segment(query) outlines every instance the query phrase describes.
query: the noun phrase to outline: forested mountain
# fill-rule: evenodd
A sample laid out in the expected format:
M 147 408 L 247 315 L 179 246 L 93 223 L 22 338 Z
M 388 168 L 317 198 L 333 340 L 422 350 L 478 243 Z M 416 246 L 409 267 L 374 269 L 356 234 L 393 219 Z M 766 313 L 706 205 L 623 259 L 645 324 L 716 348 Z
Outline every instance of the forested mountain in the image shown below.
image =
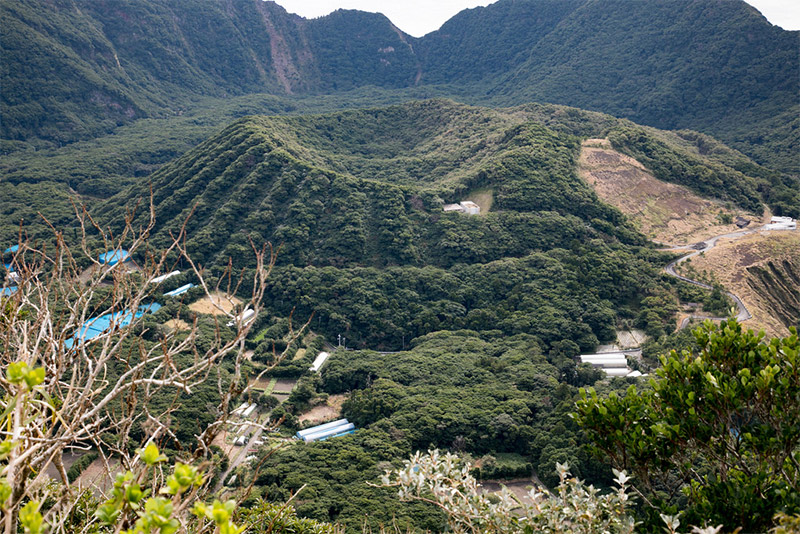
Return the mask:
M 638 2 L 622 0 L 507 0 L 458 14 L 438 31 L 417 39 L 404 34 L 381 15 L 341 10 L 311 21 L 291 14 L 270 1 L 218 2 L 163 0 L 88 2 L 14 0 L 2 4 L 2 135 L 8 149 L 23 146 L 9 141 L 46 140 L 62 143 L 93 136 L 140 117 L 170 115 L 191 108 L 198 98 L 254 93 L 285 95 L 332 93 L 371 85 L 389 90 L 418 86 L 442 86 L 437 90 L 471 102 L 514 104 L 535 100 L 562 103 L 605 112 L 663 128 L 691 128 L 711 133 L 772 167 L 798 171 L 794 150 L 797 145 L 798 35 L 773 26 L 741 0 Z
M 631 153 L 675 181 L 749 209 L 758 209 L 771 173 L 731 151 L 713 150 L 713 157 L 700 155 L 697 138 L 660 132 L 608 116 L 556 106 L 526 106 L 501 110 L 477 108 L 442 100 L 430 100 L 389 107 L 304 116 L 252 117 L 242 119 L 153 175 L 96 206 L 98 220 L 117 220 L 152 188 L 156 220 L 151 243 L 159 247 L 186 222 L 188 251 L 205 265 L 249 267 L 250 242 L 281 244 L 278 267 L 270 281 L 270 306 L 277 314 L 319 312 L 316 328 L 330 336 L 343 331 L 358 345 L 398 348 L 407 339 L 442 329 L 498 329 L 507 334 L 534 334 L 548 347 L 566 340 L 590 350 L 599 339 L 612 338 L 616 317 L 628 317 L 657 333 L 671 321 L 671 307 L 663 297 L 670 291 L 657 280 L 662 256 L 643 247 L 645 240 L 618 211 L 599 201 L 592 189 L 578 177 L 576 167 L 581 138 L 606 135 L 618 149 Z M 443 204 L 476 198 L 485 208 L 480 216 L 443 212 Z
M 687 360 L 706 365 L 697 352 L 709 335 L 676 330 L 676 314 L 702 311 L 723 314 L 731 305 L 714 279 L 708 290 L 665 274 L 677 253 L 657 249 L 635 222 L 600 198 L 578 169 L 582 148 L 599 144 L 646 170 L 651 181 L 673 182 L 709 203 L 705 231 L 733 227 L 733 214 L 743 213 L 755 220 L 767 206 L 773 214 L 800 217 L 798 33 L 774 27 L 742 0 L 502 0 L 482 9 L 464 10 L 437 31 L 415 39 L 400 31 L 383 15 L 341 10 L 309 21 L 262 0 L 8 0 L 0 3 L 0 250 L 4 250 L 3 314 L 17 333 L 4 352 L 12 400 L 28 399 L 42 417 L 19 418 L 42 451 L 42 423 L 58 433 L 67 427 L 51 398 L 37 396 L 68 382 L 51 370 L 101 369 L 81 389 L 86 395 L 63 404 L 78 413 L 92 404 L 74 400 L 104 397 L 105 408 L 93 408 L 92 418 L 116 411 L 117 399 L 103 393 L 111 383 L 131 388 L 119 405 L 142 419 L 110 419 L 101 439 L 59 438 L 53 453 L 32 456 L 24 475 L 43 473 L 39 458 L 61 463 L 61 449 L 93 442 L 99 452 L 132 453 L 137 442 L 151 444 L 139 455 L 150 466 L 162 461 L 151 434 L 157 420 L 158 447 L 170 456 L 163 473 L 214 425 L 226 434 L 193 457 L 213 465 L 214 497 L 236 494 L 242 509 L 259 512 L 257 497 L 292 502 L 302 516 L 339 523 L 347 528 L 445 531 L 444 513 L 430 504 L 399 505 L 396 488 L 374 488 L 382 470 L 398 466 L 414 451 L 436 446 L 478 461 L 475 471 L 481 478 L 536 477 L 552 489 L 558 463 L 599 488 L 609 485 L 608 454 L 595 459 L 572 417 L 581 386 L 621 392 L 639 379 L 633 376 L 609 379 L 577 356 L 640 328 L 648 337 L 641 356 L 624 364 L 647 373 L 665 350 L 687 348 L 695 351 Z M 118 310 L 139 310 L 142 297 L 159 305 L 131 329 L 115 328 L 99 333 L 125 343 L 76 343 L 87 317 L 96 317 L 109 300 L 136 291 L 135 308 L 122 298 Z M 347 436 L 308 444 L 290 438 L 314 413 L 350 418 L 358 430 Z M 752 349 L 727 334 L 733 350 L 712 350 L 739 360 L 748 370 L 730 379 L 755 392 L 746 376 L 770 379 L 760 367 L 746 362 L 771 351 L 766 369 L 779 360 L 778 342 Z M 658 514 L 685 510 L 686 494 L 651 486 L 658 511 L 638 510 L 643 531 L 662 528 Z M 700 502 L 687 516 L 687 525 L 724 519 L 731 531 L 742 523 L 724 510 L 733 500 L 711 495 L 719 507 L 708 514 Z M 281 425 L 277 433 L 253 433 L 231 407 L 252 401 L 259 422 Z M 701 455 L 689 462 L 689 495 L 715 475 Z M 692 382 L 709 388 L 691 399 L 716 399 L 723 375 L 700 371 Z M 98 253 L 124 247 L 132 254 L 124 269 L 96 265 Z M 713 438 L 751 436 L 730 427 L 759 409 L 729 415 Z M 319 374 L 308 369 L 327 343 L 344 338 Z M 232 323 L 205 289 L 227 290 Z M 646 424 L 657 445 L 679 443 L 662 439 L 674 427 Z M 29 362 L 16 362 L 30 338 L 39 346 Z M 38 248 L 42 262 L 10 271 Z M 150 382 L 180 386 L 180 392 L 163 396 Z M 730 491 L 762 496 L 733 477 Z M 454 204 L 473 201 L 481 213 L 454 211 Z M 774 457 L 773 426 L 759 430 Z M 638 454 L 655 457 L 630 430 Z M 10 438 L 11 464 L 25 445 Z M 183 374 L 204 353 L 205 370 Z M 42 336 L 30 336 L 29 323 L 42 320 Z M 34 285 L 53 266 L 52 285 Z M 114 519 L 115 502 L 95 508 Z M 781 498 L 796 505 L 796 484 Z M 76 415 L 75 428 L 88 428 L 85 417 Z M 652 192 L 642 202 L 663 202 Z
M 413 82 L 415 66 L 403 37 L 384 16 L 360 12 L 341 12 L 311 22 L 289 14 L 273 2 L 139 1 L 90 2 L 80 4 L 64 1 L 44 2 L 40 1 L 3 2 L 3 138 L 20 139 L 37 136 L 58 141 L 68 141 L 93 135 L 138 117 L 177 113 L 191 105 L 199 96 L 221 96 L 259 92 L 282 94 L 349 88 L 364 84 L 397 87 Z M 377 48 L 392 49 L 382 54 Z M 387 55 L 392 61 L 381 61 Z

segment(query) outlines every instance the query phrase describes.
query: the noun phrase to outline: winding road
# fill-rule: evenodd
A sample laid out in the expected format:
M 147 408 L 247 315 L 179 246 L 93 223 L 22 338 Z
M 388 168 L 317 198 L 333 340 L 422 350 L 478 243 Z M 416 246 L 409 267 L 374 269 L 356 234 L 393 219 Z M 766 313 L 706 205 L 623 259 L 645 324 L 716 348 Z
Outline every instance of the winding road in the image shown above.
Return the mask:
M 711 285 L 682 276 L 675 271 L 676 266 L 690 258 L 712 249 L 720 238 L 729 238 L 734 239 L 757 232 L 761 227 L 723 234 L 713 237 L 697 245 L 703 244 L 703 248 L 695 249 L 690 253 L 675 260 L 666 265 L 664 269 L 667 274 L 694 285 L 708 289 L 714 289 Z M 740 298 L 732 293 L 726 291 L 725 293 L 736 303 L 738 313 L 736 317 L 737 321 L 741 322 L 749 319 L 753 316 L 748 310 Z M 727 317 L 714 317 L 698 315 L 690 315 L 683 320 L 677 329 L 684 329 L 688 324 L 690 319 L 695 318 L 724 320 Z M 665 250 L 678 250 L 690 248 L 695 248 L 691 245 L 684 246 L 673 246 Z

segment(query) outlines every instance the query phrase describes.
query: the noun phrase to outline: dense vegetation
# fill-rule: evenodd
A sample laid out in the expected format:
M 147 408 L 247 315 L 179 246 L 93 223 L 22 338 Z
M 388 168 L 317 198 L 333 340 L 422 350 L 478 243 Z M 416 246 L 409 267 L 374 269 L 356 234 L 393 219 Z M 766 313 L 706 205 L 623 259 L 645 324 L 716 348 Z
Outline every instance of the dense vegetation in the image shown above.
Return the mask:
M 573 474 L 602 487 L 610 483 L 609 469 L 586 450 L 587 439 L 571 417 L 581 386 L 619 392 L 635 379 L 604 380 L 601 371 L 576 364 L 576 356 L 614 338 L 616 329 L 638 327 L 650 335 L 641 365 L 650 367 L 669 348 L 706 349 L 710 338 L 674 331 L 679 300 L 702 302 L 707 312 L 724 313 L 731 305 L 719 287 L 710 293 L 661 276 L 669 254 L 655 251 L 620 212 L 600 201 L 575 170 L 582 139 L 602 136 L 661 178 L 757 213 L 766 202 L 775 214 L 800 216 L 797 34 L 773 27 L 741 0 L 636 2 L 621 0 L 507 0 L 458 14 L 439 30 L 419 40 L 403 34 L 381 15 L 341 10 L 312 21 L 290 15 L 275 3 L 258 1 L 148 0 L 80 3 L 13 0 L 1 4 L 2 48 L 0 250 L 26 234 L 47 248 L 53 237 L 41 214 L 74 246 L 81 237 L 70 201 L 85 202 L 95 220 L 118 236 L 131 209 L 133 224 L 145 226 L 150 193 L 156 218 L 147 247 L 133 255 L 142 265 L 185 225 L 187 254 L 204 266 L 209 284 L 223 280 L 226 267 L 252 275 L 254 247 L 268 241 L 280 247 L 251 336 L 242 342 L 249 360 L 215 364 L 213 380 L 147 401 L 149 410 L 170 412 L 170 428 L 160 447 L 172 460 L 186 454 L 217 414 L 221 385 L 232 385 L 235 395 L 284 348 L 288 358 L 268 374 L 268 387 L 247 397 L 286 421 L 282 433 L 265 438 L 269 446 L 284 442 L 299 425 L 299 414 L 331 395 L 347 395 L 341 413 L 357 425 L 357 433 L 321 443 L 295 444 L 237 467 L 238 485 L 255 487 L 236 519 L 260 520 L 280 513 L 258 497 L 281 503 L 307 483 L 294 503 L 301 516 L 366 530 L 445 529 L 445 515 L 425 502 L 401 507 L 394 490 L 369 486 L 417 450 L 441 447 L 477 461 L 479 477 L 536 477 L 554 488 L 558 464 L 568 462 Z M 727 437 L 755 447 L 755 457 L 773 458 L 777 432 L 763 425 L 683 428 L 683 410 L 676 429 L 651 426 L 634 436 L 609 432 L 633 412 L 651 417 L 660 409 L 647 385 L 613 401 L 582 400 L 583 422 L 609 448 L 630 447 L 640 483 L 656 472 L 672 484 L 682 468 L 674 443 L 693 446 Z M 731 519 L 730 526 L 768 527 L 773 510 L 748 497 L 759 492 L 796 509 L 797 498 L 768 461 L 752 480 L 724 465 L 731 487 L 706 477 L 690 487 L 689 517 Z M 186 272 L 163 283 L 152 298 L 165 306 L 132 328 L 120 354 L 157 346 L 174 333 L 164 323 L 175 318 L 197 326 L 191 349 L 170 359 L 176 369 L 236 334 L 185 305 L 205 294 L 195 287 L 176 301 L 159 293 L 198 279 Z M 682 373 L 686 364 L 708 399 L 725 373 L 707 379 L 702 358 L 671 359 L 665 373 Z M 103 438 L 122 453 L 149 434 L 139 421 Z M 756 337 L 729 334 L 727 340 L 752 350 L 746 356 L 784 365 Z M 341 334 L 351 351 L 336 350 L 320 375 L 306 373 L 316 354 Z M 581 106 L 664 128 L 691 128 L 716 135 L 753 159 L 693 129 L 667 132 L 596 112 L 530 100 Z M 483 204 L 480 216 L 443 212 L 443 205 L 471 198 Z M 208 450 L 212 487 L 229 464 L 220 449 Z M 312 334 L 289 346 L 289 318 L 301 323 L 311 316 Z M 728 402 L 744 400 L 755 379 L 730 382 Z M 660 479 L 649 496 L 671 514 L 688 501 L 662 499 Z M 272 395 L 277 378 L 301 377 L 291 395 Z M 102 367 L 109 381 L 129 369 L 123 358 Z M 702 473 L 717 475 L 704 450 L 692 452 Z M 331 529 L 289 516 L 285 529 Z M 729 501 L 751 516 L 732 519 L 718 509 Z M 99 311 L 114 289 L 101 286 L 91 303 Z M 71 466 L 70 479 L 91 463 L 88 454 Z M 797 431 L 786 430 L 780 443 L 796 449 Z M 91 255 L 107 247 L 90 229 Z M 515 108 L 486 109 L 429 97 Z M 673 445 L 665 446 L 661 435 L 675 431 Z M 609 424 L 603 405 L 620 417 Z M 91 263 L 83 257 L 74 265 L 78 272 Z
M 430 505 L 400 506 L 394 491 L 367 486 L 367 482 L 375 483 L 385 468 L 398 465 L 414 451 L 431 447 L 448 448 L 481 460 L 487 474 L 505 472 L 517 476 L 530 476 L 532 466 L 549 485 L 557 483 L 556 462 L 569 462 L 575 474 L 594 482 L 606 482 L 607 468 L 587 455 L 582 434 L 567 415 L 573 408 L 579 385 L 592 384 L 600 376 L 577 369 L 571 356 L 556 349 L 544 355 L 537 340 L 530 335 L 505 336 L 495 332 L 456 331 L 434 333 L 414 341 L 414 347 L 406 352 L 385 354 L 369 351 L 336 351 L 316 387 L 327 394 L 350 392 L 342 413 L 359 427 L 355 434 L 319 443 L 297 445 L 273 455 L 254 475 L 261 495 L 282 500 L 303 484 L 311 486 L 297 505 L 298 513 L 319 520 L 343 522 L 350 529 L 359 529 L 365 519 L 374 528 L 381 523 L 387 525 L 395 517 L 401 529 L 411 524 L 421 529 L 442 530 L 445 518 Z
M 798 447 L 800 436 L 796 423 L 800 408 L 797 395 L 800 379 L 797 363 L 799 344 L 796 330 L 793 326 L 787 338 L 764 341 L 763 334 L 746 331 L 732 318 L 717 325 L 707 321 L 694 332 L 695 345 L 688 350 L 661 357 L 661 367 L 647 389 L 639 390 L 632 385 L 622 397 L 612 392 L 606 399 L 591 390 L 581 390 L 581 399 L 577 404 L 576 420 L 588 432 L 599 455 L 620 469 L 629 469 L 652 508 L 646 507 L 653 530 L 659 522 L 658 512 L 673 514 L 681 510 L 681 522 L 718 525 L 727 530 L 764 532 L 774 525 L 778 512 L 794 517 L 800 510 Z
M 742 0 L 725 0 L 711 3 L 671 0 L 655 4 L 617 0 L 594 1 L 508 0 L 458 14 L 438 31 L 417 39 L 401 33 L 383 15 L 341 10 L 311 21 L 289 14 L 275 3 L 255 1 L 230 4 L 175 0 L 93 3 L 78 7 L 70 3 L 15 0 L 2 5 L 3 45 L 2 134 L 5 150 L 91 138 L 143 117 L 170 116 L 192 110 L 202 98 L 259 93 L 286 95 L 333 93 L 370 86 L 393 90 L 424 86 L 467 101 L 508 105 L 534 100 L 560 103 L 598 110 L 661 128 L 691 128 L 713 134 L 765 164 L 788 171 L 799 171 L 796 156 L 798 71 L 797 34 L 773 26 Z
M 229 5 L 199 1 L 165 1 L 90 3 L 79 7 L 66 3 L 44 3 L 22 0 L 2 4 L 4 61 L 3 65 L 2 138 L 20 141 L 35 137 L 58 143 L 91 137 L 137 118 L 179 114 L 191 107 L 198 97 L 253 93 L 289 94 L 312 91 L 345 89 L 365 85 L 401 87 L 413 82 L 416 66 L 405 40 L 384 16 L 359 12 L 341 12 L 315 21 L 305 21 L 270 2 L 239 2 Z M 351 41 L 342 40 L 340 36 L 356 37 Z
M 403 341 L 440 329 L 497 329 L 508 334 L 526 333 L 538 336 L 546 348 L 567 339 L 588 351 L 600 340 L 612 339 L 617 317 L 626 317 L 657 334 L 671 329 L 671 289 L 659 280 L 657 270 L 666 258 L 643 247 L 644 241 L 618 211 L 601 203 L 574 170 L 580 138 L 526 120 L 524 110 L 497 112 L 439 101 L 427 101 L 408 105 L 319 116 L 244 119 L 152 176 L 154 206 L 158 216 L 152 242 L 165 244 L 191 212 L 187 225 L 189 251 L 206 265 L 248 266 L 250 241 L 282 244 L 266 303 L 277 314 L 286 316 L 294 306 L 303 317 L 317 312 L 314 329 L 331 336 L 342 334 L 359 346 L 402 348 Z M 477 191 L 492 197 L 491 211 L 478 217 L 442 212 L 442 202 L 467 199 Z M 123 192 L 98 207 L 95 216 L 108 221 L 148 194 L 143 184 Z

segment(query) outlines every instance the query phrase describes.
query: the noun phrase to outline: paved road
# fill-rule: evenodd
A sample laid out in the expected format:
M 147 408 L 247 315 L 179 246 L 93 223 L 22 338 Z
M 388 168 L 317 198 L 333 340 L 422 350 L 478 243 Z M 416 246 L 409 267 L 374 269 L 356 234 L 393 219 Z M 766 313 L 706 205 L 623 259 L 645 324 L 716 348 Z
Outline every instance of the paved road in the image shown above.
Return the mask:
M 230 477 L 235 468 L 239 466 L 248 456 L 251 448 L 255 441 L 259 440 L 264 430 L 257 426 L 255 431 L 248 442 L 242 446 L 233 446 L 239 449 L 238 454 L 229 461 L 229 467 L 219 479 L 214 489 L 214 492 L 220 491 L 224 485 Z M 248 427 L 244 429 L 239 434 L 244 434 L 250 429 L 255 427 Z
M 713 237 L 703 242 L 704 247 L 693 251 L 667 264 L 664 269 L 667 274 L 694 285 L 708 289 L 714 289 L 711 285 L 682 276 L 675 271 L 674 267 L 690 258 L 712 249 L 720 238 L 730 238 L 734 239 L 757 232 L 761 227 L 752 229 L 723 234 Z M 726 291 L 726 293 L 736 304 L 738 311 L 736 319 L 741 322 L 751 318 L 752 316 L 740 298 L 732 293 Z M 691 318 L 716 319 L 727 319 L 724 317 L 713 317 L 697 315 L 690 315 L 681 322 L 679 329 L 685 328 L 688 324 Z M 689 248 L 688 246 L 673 246 L 667 250 L 675 250 Z

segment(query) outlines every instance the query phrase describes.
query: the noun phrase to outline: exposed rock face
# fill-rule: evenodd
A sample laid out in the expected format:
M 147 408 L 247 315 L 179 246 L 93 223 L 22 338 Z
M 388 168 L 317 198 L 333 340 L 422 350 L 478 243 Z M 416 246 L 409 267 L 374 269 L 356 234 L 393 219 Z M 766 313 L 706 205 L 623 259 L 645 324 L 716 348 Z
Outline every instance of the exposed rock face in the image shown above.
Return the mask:
M 772 316 L 779 320 L 786 327 L 800 325 L 800 262 L 788 258 L 780 260 L 771 260 L 761 265 L 754 265 L 747 268 L 747 285 L 766 302 L 772 312 Z

